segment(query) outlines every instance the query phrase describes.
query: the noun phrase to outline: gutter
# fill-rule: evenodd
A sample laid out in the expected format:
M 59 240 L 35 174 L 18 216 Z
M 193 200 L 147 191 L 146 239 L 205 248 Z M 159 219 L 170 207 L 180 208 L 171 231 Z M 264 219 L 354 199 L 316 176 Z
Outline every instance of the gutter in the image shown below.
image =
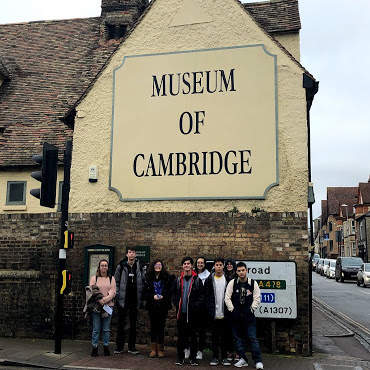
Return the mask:
M 308 266 L 309 284 L 309 354 L 311 357 L 313 352 L 312 339 L 312 259 L 314 254 L 314 250 L 312 247 L 314 246 L 313 229 L 313 221 L 312 206 L 315 201 L 314 196 L 312 183 L 311 168 L 311 149 L 310 126 L 310 111 L 313 101 L 315 95 L 318 91 L 319 87 L 319 82 L 314 80 L 312 77 L 304 73 L 303 76 L 303 87 L 306 91 L 306 105 L 307 127 L 308 141 L 307 139 L 308 155 L 308 177 L 309 193 L 308 206 L 310 214 L 309 218 L 310 226 L 310 257 Z M 310 191 L 311 193 L 311 200 L 310 197 Z

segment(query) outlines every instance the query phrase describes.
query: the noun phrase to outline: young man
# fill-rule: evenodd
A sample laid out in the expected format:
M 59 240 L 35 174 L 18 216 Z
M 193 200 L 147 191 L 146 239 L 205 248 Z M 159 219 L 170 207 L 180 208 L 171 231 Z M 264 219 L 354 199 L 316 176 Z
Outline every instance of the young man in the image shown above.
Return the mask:
M 136 258 L 136 251 L 134 247 L 128 247 L 125 259 L 121 261 L 117 267 L 114 277 L 116 282 L 116 300 L 118 308 L 118 319 L 115 355 L 123 352 L 125 341 L 125 326 L 127 314 L 128 314 L 130 327 L 129 332 L 128 349 L 128 353 L 135 354 L 139 353 L 136 347 L 136 325 L 138 312 L 138 308 L 142 306 L 142 296 L 145 277 L 145 273 L 140 263 Z
M 225 304 L 225 293 L 227 285 L 227 281 L 224 272 L 224 262 L 223 258 L 216 258 L 214 264 L 214 272 L 206 279 L 205 286 L 206 306 L 210 317 L 212 337 L 212 360 L 210 363 L 211 366 L 215 366 L 219 364 L 219 346 L 221 342 L 221 363 L 226 366 L 230 366 L 230 362 L 227 358 L 228 337 L 224 334 L 227 332 L 229 325 L 227 314 L 228 314 Z
M 248 338 L 250 343 L 250 348 L 252 357 L 255 363 L 256 369 L 263 369 L 260 347 L 256 334 L 256 320 L 254 313 L 260 303 L 260 290 L 257 283 L 252 279 L 247 278 L 247 268 L 245 262 L 238 262 L 236 268 L 237 278 L 231 280 L 227 287 L 225 297 L 225 302 L 228 309 L 231 313 L 231 318 L 232 330 L 236 344 L 236 350 L 239 357 L 239 361 L 235 363 L 234 367 L 246 367 L 248 364 L 245 352 L 246 352 L 245 340 Z
M 184 365 L 184 350 L 186 346 L 188 338 L 190 338 L 190 365 L 195 366 L 199 365 L 196 359 L 197 349 L 196 325 L 198 312 L 204 301 L 204 292 L 202 283 L 192 268 L 193 260 L 191 257 L 184 257 L 181 262 L 183 271 L 180 276 L 175 281 L 173 287 L 173 292 L 172 296 L 173 304 L 176 306 L 178 339 L 177 346 L 177 358 L 176 365 Z

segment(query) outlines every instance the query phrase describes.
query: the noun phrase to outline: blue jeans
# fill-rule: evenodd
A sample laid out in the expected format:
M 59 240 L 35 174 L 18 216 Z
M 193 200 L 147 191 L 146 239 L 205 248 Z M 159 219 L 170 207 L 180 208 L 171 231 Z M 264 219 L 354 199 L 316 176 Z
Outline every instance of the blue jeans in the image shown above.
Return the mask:
M 92 337 L 92 344 L 94 347 L 98 346 L 100 331 L 102 330 L 103 345 L 106 346 L 110 345 L 109 344 L 110 332 L 110 325 L 112 317 L 112 315 L 108 315 L 108 317 L 102 317 L 100 313 L 93 312 L 92 315 L 92 322 L 93 326 Z
M 251 353 L 254 363 L 262 362 L 260 348 L 258 340 L 256 336 L 256 319 L 253 315 L 248 317 L 235 319 L 232 320 L 232 332 L 234 336 L 235 340 L 236 351 L 240 358 L 247 360 L 245 355 L 246 349 L 246 345 L 245 343 L 247 339 L 249 340 Z

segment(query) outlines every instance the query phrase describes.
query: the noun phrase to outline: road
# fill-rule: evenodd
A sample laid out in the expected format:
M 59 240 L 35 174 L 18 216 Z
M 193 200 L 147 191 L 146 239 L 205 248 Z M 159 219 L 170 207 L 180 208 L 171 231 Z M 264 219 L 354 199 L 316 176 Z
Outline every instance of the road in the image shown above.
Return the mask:
M 343 316 L 341 317 L 363 331 L 370 337 L 370 289 L 357 286 L 355 281 L 345 281 L 344 283 L 336 282 L 335 279 L 329 279 L 313 272 L 312 276 L 313 284 L 313 296 L 348 318 L 348 320 Z

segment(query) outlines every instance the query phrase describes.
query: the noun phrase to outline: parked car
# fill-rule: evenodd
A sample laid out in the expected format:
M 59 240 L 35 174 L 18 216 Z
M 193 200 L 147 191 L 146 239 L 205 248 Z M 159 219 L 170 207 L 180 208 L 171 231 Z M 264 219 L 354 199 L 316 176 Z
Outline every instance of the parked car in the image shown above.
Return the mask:
M 336 263 L 336 268 L 335 277 L 336 281 L 339 281 L 344 282 L 344 280 L 357 280 L 357 274 L 360 269 L 363 262 L 362 258 L 358 257 L 338 257 Z
M 331 259 L 329 262 L 329 266 L 327 270 L 326 271 L 326 277 L 329 278 L 335 278 L 335 274 L 336 260 Z
M 326 272 L 329 267 L 330 259 L 326 259 L 328 258 L 324 259 L 324 262 L 321 269 L 320 274 L 322 276 L 326 276 Z
M 320 274 L 321 272 L 322 267 L 324 262 L 324 259 L 322 258 L 320 258 L 317 264 L 316 269 L 316 273 Z
M 315 271 L 317 266 L 317 264 L 320 258 L 320 255 L 318 254 L 314 254 L 312 261 L 312 271 Z
M 370 287 L 370 263 L 363 263 L 358 273 L 357 274 L 357 284 L 359 287 L 362 283 L 364 287 L 365 287 L 369 285 Z

